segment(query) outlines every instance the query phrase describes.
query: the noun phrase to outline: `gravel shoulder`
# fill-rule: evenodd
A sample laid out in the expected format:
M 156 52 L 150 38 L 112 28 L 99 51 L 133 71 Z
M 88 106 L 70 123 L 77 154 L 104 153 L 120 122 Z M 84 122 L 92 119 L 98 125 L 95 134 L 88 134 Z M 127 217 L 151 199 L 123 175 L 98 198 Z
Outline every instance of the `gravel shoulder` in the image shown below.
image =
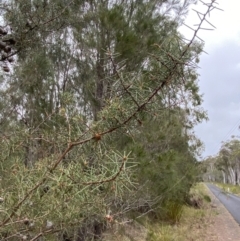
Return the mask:
M 229 241 L 227 240 L 236 241 L 240 241 L 240 227 L 231 215 L 223 205 L 209 189 L 208 190 L 209 194 L 207 194 L 211 197 L 212 203 L 212 207 L 214 210 L 209 227 L 207 228 L 208 238 L 206 241 Z

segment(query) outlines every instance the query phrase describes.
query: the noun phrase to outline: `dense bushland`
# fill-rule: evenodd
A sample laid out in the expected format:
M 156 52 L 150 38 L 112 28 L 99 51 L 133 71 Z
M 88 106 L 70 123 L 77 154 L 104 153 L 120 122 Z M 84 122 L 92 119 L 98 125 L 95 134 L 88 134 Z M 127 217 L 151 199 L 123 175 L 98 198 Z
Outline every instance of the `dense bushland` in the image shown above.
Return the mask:
M 193 38 L 189 41 L 184 40 L 178 29 L 182 22 L 192 1 L 101 1 L 58 0 L 46 1 L 12 0 L 0 4 L 0 10 L 4 24 L 0 30 L 1 65 L 0 112 L 1 137 L 0 156 L 0 230 L 1 240 L 85 240 L 100 237 L 103 230 L 113 222 L 118 221 L 134 212 L 134 216 L 149 213 L 156 213 L 161 216 L 161 207 L 172 207 L 185 201 L 190 188 L 196 180 L 198 169 L 196 159 L 202 143 L 194 136 L 193 127 L 207 117 L 201 106 L 202 98 L 199 92 L 197 81 L 197 64 L 203 45 L 194 39 L 207 14 L 203 15 L 201 23 L 193 33 Z M 207 6 L 206 13 L 213 9 L 214 2 Z

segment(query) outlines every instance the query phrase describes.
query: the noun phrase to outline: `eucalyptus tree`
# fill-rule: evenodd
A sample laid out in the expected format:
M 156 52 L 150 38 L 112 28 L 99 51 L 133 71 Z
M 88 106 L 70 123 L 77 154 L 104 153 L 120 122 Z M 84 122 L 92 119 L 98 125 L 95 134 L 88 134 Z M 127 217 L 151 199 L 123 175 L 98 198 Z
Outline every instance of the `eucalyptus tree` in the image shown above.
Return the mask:
M 223 144 L 220 151 L 219 150 L 218 159 L 216 163 L 216 167 L 222 172 L 222 180 L 224 183 L 228 183 L 235 184 L 233 185 L 239 184 L 240 176 L 240 168 L 239 164 L 240 156 L 240 141 L 237 139 L 233 139 L 224 143 Z
M 219 160 L 219 156 L 210 156 L 208 157 L 202 161 L 200 165 L 201 167 L 202 172 L 201 172 L 203 176 L 203 180 L 207 182 L 217 182 L 223 180 L 224 184 L 226 179 L 225 176 L 225 174 L 222 169 L 223 168 L 220 168 L 218 164 Z
M 206 180 L 211 181 L 217 181 L 225 183 L 230 183 L 234 185 L 239 185 L 240 169 L 239 165 L 240 155 L 240 141 L 236 138 L 232 137 L 234 138 L 228 141 L 224 142 L 223 142 L 218 154 L 214 157 L 210 157 L 203 161 L 203 166 L 207 167 L 206 168 L 204 176 L 206 177 Z

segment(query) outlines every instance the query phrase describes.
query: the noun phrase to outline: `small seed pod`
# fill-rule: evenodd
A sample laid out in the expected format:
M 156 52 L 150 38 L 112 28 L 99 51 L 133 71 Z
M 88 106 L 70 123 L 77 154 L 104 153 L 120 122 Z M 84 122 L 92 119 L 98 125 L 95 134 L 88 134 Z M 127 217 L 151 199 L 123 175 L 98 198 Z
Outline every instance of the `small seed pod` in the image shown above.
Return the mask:
M 0 197 L 0 203 L 3 203 L 4 202 L 4 198 Z
M 6 54 L 8 53 L 2 52 L 2 56 L 1 60 L 4 60 L 2 61 L 6 60 L 8 55 Z
M 113 217 L 111 215 L 107 214 L 105 217 L 108 222 L 113 222 Z
M 25 225 L 29 225 L 30 222 L 28 218 L 25 218 L 23 221 L 23 222 Z
M 14 62 L 14 58 L 12 57 L 10 57 L 7 59 L 9 63 L 10 63 Z
M 2 68 L 4 72 L 10 72 L 10 68 L 7 66 L 3 66 Z
M 101 140 L 101 135 L 98 133 L 96 133 L 93 138 L 93 139 L 97 141 Z
M 7 53 L 11 52 L 11 47 L 10 46 L 6 46 L 4 49 L 5 52 Z
M 46 193 L 50 190 L 50 187 L 48 186 L 44 186 L 43 190 L 45 194 Z
M 6 47 L 6 43 L 5 43 L 2 41 L 0 41 L 0 47 L 1 49 L 5 49 Z
M 115 191 L 116 187 L 115 189 L 115 185 L 112 185 L 111 188 L 112 191 Z
M 0 29 L 0 34 L 2 35 L 6 35 L 7 33 L 7 31 L 5 29 L 1 28 Z

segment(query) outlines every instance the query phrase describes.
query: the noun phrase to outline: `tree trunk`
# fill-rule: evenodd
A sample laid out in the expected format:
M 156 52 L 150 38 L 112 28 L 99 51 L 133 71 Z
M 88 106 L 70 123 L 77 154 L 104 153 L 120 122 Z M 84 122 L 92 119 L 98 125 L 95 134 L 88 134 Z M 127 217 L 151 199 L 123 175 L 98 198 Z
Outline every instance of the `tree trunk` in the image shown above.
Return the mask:
M 222 169 L 221 173 L 222 172 L 223 179 L 223 183 L 226 184 L 226 175 L 224 171 Z

